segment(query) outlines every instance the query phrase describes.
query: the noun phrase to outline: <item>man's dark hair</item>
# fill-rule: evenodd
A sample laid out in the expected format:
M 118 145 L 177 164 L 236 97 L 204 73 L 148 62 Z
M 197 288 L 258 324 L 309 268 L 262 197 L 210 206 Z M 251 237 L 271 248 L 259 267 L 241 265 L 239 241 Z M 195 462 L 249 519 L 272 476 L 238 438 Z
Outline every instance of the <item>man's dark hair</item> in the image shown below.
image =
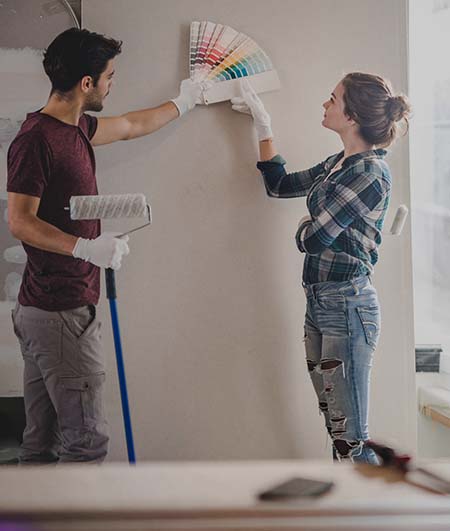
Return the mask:
M 52 42 L 45 51 L 43 63 L 45 71 L 52 84 L 52 92 L 69 92 L 85 76 L 92 76 L 95 87 L 109 60 L 121 53 L 122 42 L 84 29 L 71 28 L 58 35 Z

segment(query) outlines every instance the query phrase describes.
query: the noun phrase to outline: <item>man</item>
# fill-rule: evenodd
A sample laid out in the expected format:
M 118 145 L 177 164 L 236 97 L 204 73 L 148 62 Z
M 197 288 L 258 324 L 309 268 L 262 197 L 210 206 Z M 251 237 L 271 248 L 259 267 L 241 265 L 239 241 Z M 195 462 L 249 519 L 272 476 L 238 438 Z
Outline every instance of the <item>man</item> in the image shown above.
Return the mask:
M 14 330 L 19 340 L 24 360 L 24 393 L 26 422 L 20 459 L 22 463 L 76 462 L 101 462 L 107 454 L 108 437 L 102 402 L 102 393 L 105 377 L 104 361 L 100 349 L 100 332 L 95 307 L 99 298 L 100 268 L 120 268 L 122 257 L 130 252 L 125 239 L 119 239 L 110 233 L 100 233 L 100 221 L 72 221 L 66 208 L 72 195 L 97 195 L 93 147 L 121 140 L 128 140 L 152 133 L 194 107 L 202 88 L 189 80 L 182 81 L 178 98 L 157 107 L 128 113 L 121 116 L 96 119 L 84 111 L 102 111 L 104 98 L 109 94 L 114 74 L 114 59 L 121 51 L 121 42 L 86 30 L 70 29 L 57 36 L 45 52 L 44 67 L 52 85 L 50 96 L 44 108 L 28 115 L 8 152 L 8 222 L 12 235 L 23 242 L 28 257 L 17 304 L 13 314 Z

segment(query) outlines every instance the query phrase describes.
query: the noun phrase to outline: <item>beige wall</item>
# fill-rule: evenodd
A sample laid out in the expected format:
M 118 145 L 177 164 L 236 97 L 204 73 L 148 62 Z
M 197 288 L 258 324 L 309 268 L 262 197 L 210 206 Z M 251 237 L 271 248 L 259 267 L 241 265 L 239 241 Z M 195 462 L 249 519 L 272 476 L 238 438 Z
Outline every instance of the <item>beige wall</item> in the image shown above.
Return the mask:
M 153 206 L 154 226 L 131 237 L 131 252 L 118 276 L 119 307 L 137 451 L 140 460 L 305 457 L 331 455 L 304 363 L 302 323 L 305 305 L 300 282 L 302 259 L 292 239 L 299 218 L 307 213 L 304 200 L 277 200 L 267 198 L 256 165 L 256 149 L 249 118 L 232 113 L 228 103 L 198 109 L 150 137 L 98 149 L 98 175 L 101 193 L 144 192 Z M 190 21 L 205 19 L 227 24 L 252 36 L 270 55 L 281 77 L 282 91 L 265 95 L 264 102 L 271 113 L 278 146 L 292 170 L 308 167 L 341 148 L 337 136 L 321 127 L 322 104 L 344 72 L 355 70 L 373 71 L 390 78 L 397 89 L 406 91 L 407 0 L 277 0 L 221 0 L 83 0 L 83 26 L 124 40 L 124 51 L 117 61 L 116 85 L 105 108 L 104 115 L 155 105 L 176 95 L 180 79 L 188 77 L 188 38 Z M 401 238 L 385 238 L 375 278 L 383 309 L 383 332 L 373 374 L 371 422 L 372 436 L 415 451 L 415 405 L 410 243 L 409 223 Z M 103 300 L 104 341 L 109 363 L 108 406 L 112 437 L 111 459 L 125 459 L 119 396 L 107 305 Z M 388 156 L 394 176 L 393 205 L 409 201 L 407 140 L 401 140 Z M 106 226 L 120 228 L 121 221 Z

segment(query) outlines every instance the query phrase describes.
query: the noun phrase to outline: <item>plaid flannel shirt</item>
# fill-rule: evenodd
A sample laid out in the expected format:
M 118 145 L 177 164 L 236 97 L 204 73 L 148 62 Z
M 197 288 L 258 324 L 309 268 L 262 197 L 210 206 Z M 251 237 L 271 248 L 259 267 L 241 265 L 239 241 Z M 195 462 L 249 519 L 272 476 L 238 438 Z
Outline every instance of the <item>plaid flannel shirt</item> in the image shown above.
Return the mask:
M 293 198 L 307 196 L 307 205 L 311 218 L 300 225 L 296 234 L 296 242 L 300 251 L 306 254 L 303 273 L 303 284 L 310 284 L 327 281 L 345 281 L 359 276 L 371 274 L 378 259 L 378 247 L 381 242 L 381 233 L 385 216 L 389 203 L 391 187 L 391 175 L 387 163 L 383 160 L 386 153 L 382 148 L 350 156 L 344 161 L 341 169 L 331 172 L 332 167 L 343 157 L 343 152 L 331 156 L 321 163 L 307 170 L 287 174 L 284 167 L 286 161 L 278 154 L 270 160 L 257 162 L 257 168 L 262 172 L 268 196 L 279 198 Z

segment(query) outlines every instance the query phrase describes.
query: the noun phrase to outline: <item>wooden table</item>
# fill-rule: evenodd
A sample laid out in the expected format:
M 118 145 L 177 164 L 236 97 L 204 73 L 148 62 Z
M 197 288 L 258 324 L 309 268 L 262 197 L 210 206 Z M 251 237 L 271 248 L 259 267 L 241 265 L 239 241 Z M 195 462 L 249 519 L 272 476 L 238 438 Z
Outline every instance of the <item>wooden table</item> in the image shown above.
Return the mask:
M 375 467 L 338 464 L 322 461 L 285 461 L 255 462 L 191 462 L 145 463 L 132 467 L 125 464 L 111 464 L 100 466 L 0 467 L 0 519 L 24 519 L 26 530 L 31 522 L 33 531 L 165 530 L 194 531 L 218 530 L 222 531 L 330 530 L 358 530 L 401 529 L 405 531 L 426 530 L 450 530 L 450 497 L 433 494 L 402 481 L 398 474 Z M 258 502 L 256 493 L 294 475 L 334 481 L 335 485 L 331 492 L 318 499 L 308 499 L 279 503 Z M 433 461 L 428 468 L 450 476 L 450 461 Z

